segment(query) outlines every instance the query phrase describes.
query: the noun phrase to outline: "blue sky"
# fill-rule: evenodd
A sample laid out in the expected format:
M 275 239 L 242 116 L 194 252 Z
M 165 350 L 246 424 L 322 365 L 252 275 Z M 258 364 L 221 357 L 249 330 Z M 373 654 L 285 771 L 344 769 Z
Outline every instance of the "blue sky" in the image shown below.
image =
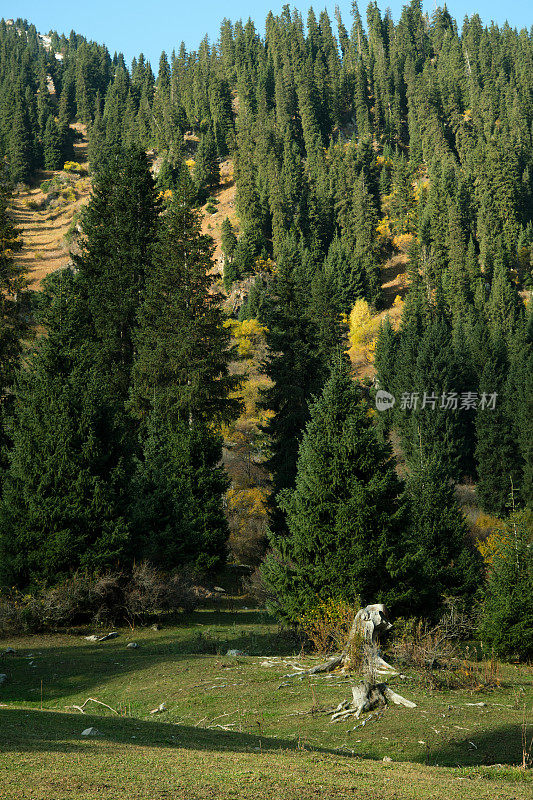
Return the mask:
M 109 52 L 122 51 L 128 63 L 142 51 L 151 61 L 155 72 L 162 49 L 170 53 L 183 40 L 189 50 L 195 49 L 206 32 L 212 41 L 217 39 L 221 20 L 226 16 L 232 20 L 252 18 L 261 32 L 267 12 L 280 13 L 284 0 L 256 0 L 252 2 L 236 0 L 226 3 L 214 0 L 93 0 L 84 3 L 73 0 L 3 0 L 0 13 L 6 18 L 25 18 L 43 34 L 52 29 L 68 34 L 72 29 L 88 38 L 107 45 Z M 460 23 L 466 14 L 479 13 L 484 22 L 494 21 L 501 25 L 506 19 L 514 27 L 529 27 L 532 23 L 532 13 L 527 11 L 527 3 L 522 0 L 508 0 L 504 3 L 491 0 L 480 5 L 463 0 L 453 0 L 447 4 L 450 12 Z M 350 9 L 352 0 L 325 1 L 293 3 L 306 18 L 308 8 L 312 4 L 317 14 L 326 6 L 333 21 L 334 8 L 338 3 L 347 29 L 351 27 Z M 396 20 L 404 3 L 392 0 L 377 1 L 382 11 L 389 6 Z M 436 3 L 423 1 L 424 9 L 431 13 Z M 359 0 L 359 7 L 364 20 L 367 1 Z

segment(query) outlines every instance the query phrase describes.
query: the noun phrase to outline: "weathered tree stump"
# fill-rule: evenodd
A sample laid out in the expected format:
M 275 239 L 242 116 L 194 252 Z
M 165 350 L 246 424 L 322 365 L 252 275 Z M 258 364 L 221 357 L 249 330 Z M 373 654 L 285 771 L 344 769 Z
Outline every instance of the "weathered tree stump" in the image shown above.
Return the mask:
M 394 668 L 382 659 L 379 654 L 378 639 L 379 635 L 389 630 L 392 626 L 388 618 L 387 610 L 383 604 L 373 604 L 359 610 L 355 617 L 344 648 L 340 654 L 308 670 L 289 674 L 284 678 L 297 676 L 301 678 L 322 673 L 328 673 L 338 668 L 345 670 L 349 665 L 352 649 L 359 637 L 362 654 L 364 680 L 352 688 L 352 699 L 343 701 L 332 714 L 331 722 L 342 720 L 354 715 L 358 720 L 360 715 L 392 703 L 415 709 L 416 704 L 395 693 L 386 683 L 376 683 L 376 673 L 394 672 Z

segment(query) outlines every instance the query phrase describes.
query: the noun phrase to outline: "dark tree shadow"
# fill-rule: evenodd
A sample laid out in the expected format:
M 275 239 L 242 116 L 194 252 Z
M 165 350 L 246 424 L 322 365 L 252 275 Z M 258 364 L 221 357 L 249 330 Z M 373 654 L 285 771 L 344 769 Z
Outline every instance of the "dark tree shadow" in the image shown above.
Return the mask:
M 509 724 L 492 730 L 476 732 L 449 742 L 441 748 L 431 750 L 422 760 L 429 765 L 450 766 L 476 766 L 494 764 L 520 765 L 522 758 L 522 726 L 518 724 Z M 529 730 L 528 737 L 528 744 L 531 739 L 533 731 Z
M 82 730 L 94 726 L 102 735 L 98 737 L 91 737 L 91 741 L 97 748 L 100 741 L 113 742 L 124 745 L 142 745 L 161 748 L 189 749 L 202 751 L 263 752 L 280 750 L 293 751 L 298 749 L 298 740 L 277 738 L 253 734 L 216 730 L 170 723 L 145 721 L 127 717 L 86 715 L 22 709 L 3 709 L 0 718 L 0 753 L 48 752 L 72 753 L 85 751 L 87 739 L 81 736 Z M 308 751 L 352 758 L 352 754 L 339 750 L 309 746 L 305 746 Z
M 178 632 L 164 629 L 150 638 L 143 639 L 143 631 L 120 630 L 119 638 L 101 643 L 86 642 L 83 637 L 94 630 L 78 630 L 72 637 L 72 643 L 56 646 L 57 636 L 51 634 L 49 647 L 46 635 L 35 636 L 35 643 L 19 649 L 16 639 L 5 640 L 5 644 L 15 647 L 15 654 L 7 655 L 0 652 L 0 673 L 8 674 L 8 681 L 0 687 L 0 701 L 34 703 L 40 696 L 40 684 L 43 680 L 43 701 L 48 703 L 68 695 L 90 693 L 93 686 L 100 686 L 103 682 L 144 669 L 152 669 L 162 662 L 177 662 L 216 655 L 224 659 L 227 650 L 236 649 L 252 655 L 292 655 L 297 649 L 294 638 L 288 635 L 265 631 L 261 615 L 253 612 L 200 612 L 185 616 Z M 138 637 L 141 645 L 138 649 L 126 649 L 127 642 Z M 36 654 L 31 666 L 29 654 Z

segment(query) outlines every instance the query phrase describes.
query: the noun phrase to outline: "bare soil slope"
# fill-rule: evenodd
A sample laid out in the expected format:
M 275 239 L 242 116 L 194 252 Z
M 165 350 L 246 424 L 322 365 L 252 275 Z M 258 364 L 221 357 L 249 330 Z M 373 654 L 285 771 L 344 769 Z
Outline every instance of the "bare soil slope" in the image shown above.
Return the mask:
M 53 271 L 66 266 L 70 258 L 69 245 L 65 238 L 75 214 L 88 200 L 91 186 L 89 178 L 55 171 L 39 171 L 38 176 L 37 187 L 16 194 L 12 208 L 12 216 L 16 225 L 21 231 L 23 242 L 22 250 L 16 255 L 17 262 L 26 268 L 31 289 L 38 290 L 42 279 Z M 68 185 L 58 199 L 59 205 L 52 208 L 47 205 L 47 194 L 40 189 L 43 181 L 50 181 L 63 175 L 68 178 Z M 87 148 L 86 127 L 79 123 L 70 126 L 81 133 L 83 138 L 74 144 L 75 160 L 87 169 Z
M 211 195 L 218 200 L 216 213 L 212 214 L 206 211 L 206 206 L 203 207 L 202 232 L 209 235 L 213 238 L 215 245 L 214 259 L 216 267 L 216 272 L 223 273 L 223 263 L 221 247 L 221 224 L 227 216 L 236 232 L 239 232 L 239 223 L 235 208 L 236 188 L 233 173 L 233 162 L 228 158 L 220 164 L 220 172 L 221 180 L 219 188 Z

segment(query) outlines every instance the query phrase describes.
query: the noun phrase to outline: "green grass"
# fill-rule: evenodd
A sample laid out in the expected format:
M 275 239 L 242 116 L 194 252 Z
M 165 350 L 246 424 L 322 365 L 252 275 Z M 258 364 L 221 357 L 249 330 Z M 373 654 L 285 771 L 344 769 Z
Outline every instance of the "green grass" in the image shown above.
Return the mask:
M 282 675 L 292 670 L 289 664 L 262 665 L 265 656 L 298 660 L 299 644 L 261 613 L 202 611 L 185 618 L 179 627 L 121 632 L 120 638 L 97 645 L 82 639 L 83 630 L 67 635 L 36 636 L 6 640 L 3 647 L 14 646 L 16 654 L 0 656 L 0 672 L 8 673 L 8 681 L 0 689 L 0 798 L 33 800 L 156 799 L 237 798 L 260 800 L 284 798 L 351 797 L 379 800 L 474 798 L 520 799 L 531 796 L 530 773 L 516 768 L 522 757 L 522 722 L 524 706 L 531 711 L 533 698 L 532 671 L 522 666 L 503 666 L 501 687 L 491 692 L 431 691 L 414 671 L 390 682 L 395 689 L 418 704 L 416 710 L 388 707 L 381 718 L 358 728 L 356 720 L 335 724 L 320 709 L 332 707 L 349 694 L 350 680 L 339 676 L 292 681 L 283 687 Z M 89 696 L 118 709 L 120 715 L 88 703 L 85 716 L 67 707 L 80 704 Z M 81 738 L 81 730 L 92 725 L 104 735 L 93 739 Z M 245 657 L 226 657 L 226 650 L 236 648 L 250 653 Z M 156 716 L 149 712 L 164 701 L 169 710 Z M 139 643 L 139 649 L 126 649 L 129 639 Z M 304 655 L 301 663 L 310 664 L 314 659 Z M 484 708 L 465 705 L 485 701 Z M 393 763 L 382 763 L 386 755 Z

